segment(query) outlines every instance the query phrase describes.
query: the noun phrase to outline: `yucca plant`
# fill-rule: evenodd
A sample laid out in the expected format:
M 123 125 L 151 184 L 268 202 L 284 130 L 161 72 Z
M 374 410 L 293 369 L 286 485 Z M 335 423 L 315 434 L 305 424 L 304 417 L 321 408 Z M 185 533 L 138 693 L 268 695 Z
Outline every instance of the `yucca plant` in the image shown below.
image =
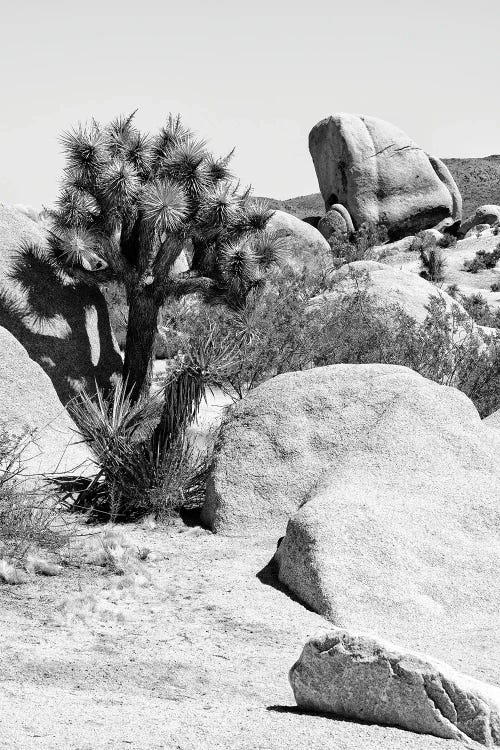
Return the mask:
M 51 478 L 64 502 L 71 498 L 71 507 L 83 511 L 91 510 L 113 520 L 120 516 L 124 505 L 124 492 L 134 493 L 130 480 L 130 472 L 140 451 L 140 444 L 151 436 L 161 414 L 162 404 L 159 398 L 147 398 L 133 404 L 124 381 L 118 381 L 110 393 L 105 394 L 98 388 L 94 397 L 83 391 L 68 404 L 68 410 L 78 424 L 81 433 L 93 451 L 97 472 L 91 476 L 79 475 L 55 476 Z
M 203 480 L 206 470 L 206 457 L 196 452 L 185 438 L 184 425 L 180 425 L 174 436 L 156 427 L 164 409 L 161 393 L 133 403 L 124 383 L 119 381 L 110 393 L 104 395 L 100 389 L 93 398 L 84 391 L 70 403 L 68 408 L 94 453 L 96 472 L 93 476 L 77 475 L 53 475 L 50 479 L 64 508 L 89 514 L 89 520 L 110 521 L 130 521 L 151 513 L 158 517 L 169 515 L 175 510 L 201 502 L 204 487 Z
M 93 121 L 65 133 L 62 139 L 66 162 L 60 194 L 55 209 L 50 212 L 50 257 L 66 273 L 96 284 L 117 281 L 124 285 L 129 309 L 123 374 L 134 402 L 148 389 L 151 381 L 153 352 L 159 311 L 166 300 L 197 292 L 207 301 L 224 304 L 236 309 L 242 306 L 250 290 L 262 284 L 264 271 L 278 259 L 281 248 L 280 238 L 264 230 L 271 213 L 264 203 L 251 200 L 250 189 L 241 190 L 229 167 L 231 155 L 217 160 L 182 122 L 179 116 L 170 116 L 157 135 L 151 136 L 142 133 L 134 126 L 134 113 L 126 117 L 120 116 L 104 127 Z M 189 245 L 190 270 L 179 274 L 174 263 Z
M 179 348 L 166 373 L 163 384 L 164 404 L 161 419 L 155 432 L 157 439 L 165 445 L 177 439 L 195 418 L 206 391 L 215 388 L 226 389 L 230 378 L 230 374 L 241 354 L 241 336 L 238 330 L 220 335 L 220 331 L 208 317 L 202 338 L 195 334 L 178 340 Z

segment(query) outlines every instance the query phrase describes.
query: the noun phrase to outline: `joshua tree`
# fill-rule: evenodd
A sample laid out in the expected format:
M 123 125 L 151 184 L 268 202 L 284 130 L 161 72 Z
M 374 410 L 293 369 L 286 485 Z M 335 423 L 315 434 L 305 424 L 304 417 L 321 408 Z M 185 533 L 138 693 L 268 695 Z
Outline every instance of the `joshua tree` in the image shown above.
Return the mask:
M 263 271 L 277 260 L 280 242 L 278 237 L 264 230 L 271 213 L 264 204 L 250 200 L 250 188 L 242 191 L 229 170 L 231 155 L 216 160 L 182 123 L 180 117 L 169 116 L 166 124 L 154 138 L 142 133 L 133 124 L 134 115 L 119 117 L 104 128 L 94 121 L 65 133 L 62 138 L 66 161 L 62 186 L 55 210 L 50 212 L 51 227 L 49 244 L 51 260 L 70 275 L 98 284 L 115 280 L 124 285 L 129 309 L 124 366 L 124 376 L 134 401 L 149 388 L 153 354 L 159 310 L 168 298 L 198 292 L 207 301 L 225 304 L 235 309 L 242 307 L 250 290 L 263 283 Z M 176 274 L 174 265 L 184 249 L 190 260 L 190 271 Z

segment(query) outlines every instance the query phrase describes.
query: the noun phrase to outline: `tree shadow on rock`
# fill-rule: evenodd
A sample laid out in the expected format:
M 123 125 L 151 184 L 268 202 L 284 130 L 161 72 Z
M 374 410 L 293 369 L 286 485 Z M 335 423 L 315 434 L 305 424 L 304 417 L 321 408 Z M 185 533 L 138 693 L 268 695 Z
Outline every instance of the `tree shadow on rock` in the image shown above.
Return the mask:
M 62 274 L 37 246 L 26 244 L 21 249 L 7 278 L 13 282 L 0 289 L 0 325 L 8 330 L 24 346 L 30 357 L 40 365 L 49 376 L 61 401 L 65 404 L 84 387 L 92 393 L 97 386 L 105 390 L 109 388 L 114 376 L 121 372 L 122 360 L 116 348 L 110 324 L 109 313 L 103 296 L 98 288 L 70 278 Z

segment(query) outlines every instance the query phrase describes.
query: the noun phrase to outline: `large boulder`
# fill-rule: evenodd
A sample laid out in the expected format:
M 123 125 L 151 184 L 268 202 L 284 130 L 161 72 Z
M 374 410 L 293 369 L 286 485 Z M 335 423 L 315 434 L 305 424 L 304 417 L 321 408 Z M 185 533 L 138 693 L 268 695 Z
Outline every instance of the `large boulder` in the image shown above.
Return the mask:
M 309 640 L 290 672 L 289 678 L 298 706 L 306 710 L 329 713 L 342 717 L 378 724 L 399 726 L 414 732 L 434 735 L 445 738 L 467 741 L 471 739 L 487 747 L 500 746 L 500 688 L 473 679 L 430 657 L 403 649 L 365 634 L 353 633 L 339 629 Z
M 500 435 L 500 409 L 487 416 L 483 421 L 483 425 L 484 424 L 489 428 L 495 431 Z
M 106 388 L 121 369 L 122 360 L 111 329 L 108 310 L 104 297 L 97 287 L 78 282 L 56 272 L 52 266 L 44 261 L 46 234 L 43 224 L 35 222 L 24 213 L 0 203 L 0 325 L 9 330 L 25 348 L 31 358 L 40 364 L 50 377 L 60 399 L 65 403 L 83 387 L 93 391 L 96 385 Z M 34 249 L 21 264 L 17 258 L 21 246 L 30 246 Z
M 500 484 L 500 437 L 482 421 L 471 401 L 459 390 L 435 384 L 405 367 L 373 364 L 369 365 L 338 365 L 280 375 L 262 384 L 227 411 L 216 446 L 203 511 L 204 522 L 216 532 L 237 536 L 272 535 L 277 539 L 285 534 L 276 555 L 280 581 L 308 606 L 337 625 L 372 630 L 407 647 L 429 652 L 465 671 L 489 674 L 500 668 L 499 608 L 500 508 L 497 495 Z
M 407 253 L 412 252 L 416 236 L 410 235 L 409 236 L 393 242 L 375 246 L 369 249 L 368 253 L 364 257 L 371 260 L 380 260 Z
M 492 226 L 500 223 L 500 206 L 496 205 L 482 205 L 476 209 L 473 215 L 467 218 L 460 226 L 459 235 L 463 237 L 472 229 L 482 225 Z
M 314 126 L 309 135 L 309 146 L 327 212 L 333 204 L 340 203 L 347 208 L 356 229 L 365 222 L 385 225 L 391 241 L 433 226 L 450 216 L 455 222 L 462 219 L 462 199 L 452 176 L 443 162 L 427 154 L 402 131 L 393 125 L 378 118 L 341 113 L 330 116 Z
M 334 204 L 329 210 L 324 217 L 321 218 L 318 224 L 318 230 L 325 238 L 330 243 L 334 239 L 348 239 L 350 235 L 354 230 L 351 218 L 346 209 L 341 204 Z
M 275 210 L 266 227 L 269 232 L 278 232 L 285 242 L 285 263 L 300 271 L 303 267 L 328 267 L 331 263 L 331 253 L 329 244 L 320 232 L 312 225 L 292 215 L 280 210 Z
M 31 480 L 38 474 L 59 472 L 68 473 L 75 471 L 80 474 L 92 472 L 92 457 L 74 423 L 58 398 L 50 379 L 38 364 L 31 359 L 21 344 L 5 329 L 0 327 L 0 430 L 22 439 L 26 446 L 22 456 L 24 476 Z
M 260 397 L 261 409 L 254 402 L 253 411 L 259 415 L 260 436 L 253 431 L 256 421 L 246 421 L 254 448 L 246 444 L 245 464 L 254 468 L 256 475 L 252 481 L 241 465 L 235 467 L 242 477 L 233 477 L 232 495 L 224 494 L 226 517 L 229 517 L 229 500 L 242 490 L 245 502 L 255 517 L 270 516 L 273 500 L 279 504 L 274 517 L 282 520 L 285 498 L 300 508 L 289 520 L 286 534 L 276 554 L 280 580 L 305 603 L 340 627 L 368 629 L 409 647 L 432 653 L 457 667 L 491 674 L 500 669 L 500 635 L 497 624 L 500 605 L 500 507 L 497 499 L 500 482 L 500 436 L 483 423 L 471 401 L 459 390 L 436 384 L 403 367 L 383 365 L 340 365 L 281 376 L 274 386 L 274 401 L 285 415 L 272 430 L 268 398 Z M 266 471 L 264 461 L 272 466 L 266 486 L 258 483 Z M 295 434 L 292 453 L 290 435 Z

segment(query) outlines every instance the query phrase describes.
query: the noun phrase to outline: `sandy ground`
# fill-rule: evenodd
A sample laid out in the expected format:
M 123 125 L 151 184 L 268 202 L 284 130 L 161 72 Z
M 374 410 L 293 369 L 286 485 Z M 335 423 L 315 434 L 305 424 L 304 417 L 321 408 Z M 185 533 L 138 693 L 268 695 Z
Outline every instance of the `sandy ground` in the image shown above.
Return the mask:
M 12 750 L 87 750 L 129 748 L 138 750 L 218 748 L 233 749 L 362 750 L 458 749 L 462 744 L 398 730 L 298 712 L 286 676 L 306 639 L 328 627 L 328 623 L 275 587 L 274 574 L 266 567 L 276 547 L 274 539 L 256 541 L 222 538 L 196 527 L 188 528 L 179 522 L 168 528 L 124 530 L 134 545 L 152 548 L 152 559 L 137 564 L 139 577 L 116 576 L 94 566 L 69 567 L 57 578 L 33 577 L 26 586 L 0 586 L 1 637 L 0 658 L 0 747 Z

